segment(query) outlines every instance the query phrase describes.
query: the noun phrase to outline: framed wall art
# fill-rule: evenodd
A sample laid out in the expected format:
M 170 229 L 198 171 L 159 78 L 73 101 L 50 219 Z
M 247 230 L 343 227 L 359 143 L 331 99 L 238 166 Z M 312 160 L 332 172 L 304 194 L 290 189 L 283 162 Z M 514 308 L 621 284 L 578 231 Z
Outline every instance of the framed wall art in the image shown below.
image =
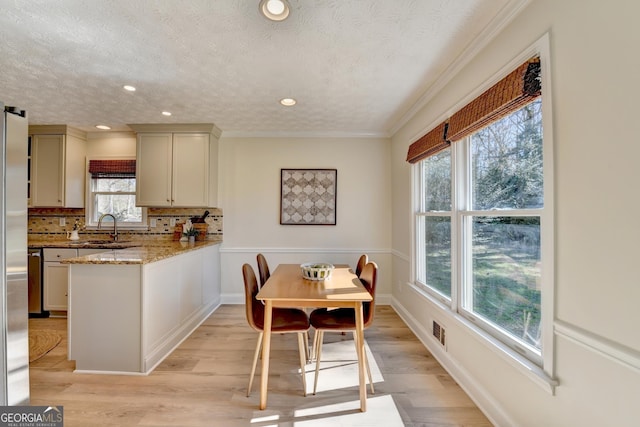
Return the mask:
M 280 224 L 287 225 L 336 225 L 336 205 L 337 169 L 281 169 L 281 195 Z

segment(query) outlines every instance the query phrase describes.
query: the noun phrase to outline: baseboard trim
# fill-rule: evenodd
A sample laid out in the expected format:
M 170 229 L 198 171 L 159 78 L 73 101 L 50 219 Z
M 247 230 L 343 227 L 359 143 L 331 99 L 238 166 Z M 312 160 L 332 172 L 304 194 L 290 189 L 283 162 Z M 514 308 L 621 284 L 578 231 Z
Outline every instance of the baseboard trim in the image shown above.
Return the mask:
M 434 357 L 454 379 L 469 396 L 490 421 L 494 426 L 508 426 L 513 427 L 517 425 L 509 416 L 502 407 L 497 400 L 493 399 L 488 391 L 478 382 L 474 378 L 458 361 L 449 354 L 445 353 L 435 342 L 431 337 L 431 333 L 421 324 L 394 298 L 391 305 L 396 312 Z

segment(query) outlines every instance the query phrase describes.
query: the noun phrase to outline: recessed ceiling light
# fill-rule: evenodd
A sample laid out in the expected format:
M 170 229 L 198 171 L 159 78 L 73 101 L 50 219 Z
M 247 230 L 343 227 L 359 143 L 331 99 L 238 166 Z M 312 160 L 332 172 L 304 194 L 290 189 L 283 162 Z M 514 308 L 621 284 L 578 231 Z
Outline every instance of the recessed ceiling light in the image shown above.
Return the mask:
M 290 11 L 290 7 L 287 0 L 261 0 L 259 4 L 259 9 L 264 16 L 269 19 L 273 21 L 281 21 L 285 19 L 289 16 Z
M 171 116 L 172 114 L 172 113 L 167 111 L 163 111 L 162 114 L 162 115 L 167 116 Z
M 124 89 L 128 91 L 132 92 L 136 91 L 136 88 L 130 85 L 127 85 L 123 86 Z
M 294 106 L 297 102 L 295 99 L 291 98 L 284 98 L 279 101 L 281 105 L 286 106 Z
M 109 130 L 112 128 L 106 125 L 96 125 L 95 127 L 102 130 Z

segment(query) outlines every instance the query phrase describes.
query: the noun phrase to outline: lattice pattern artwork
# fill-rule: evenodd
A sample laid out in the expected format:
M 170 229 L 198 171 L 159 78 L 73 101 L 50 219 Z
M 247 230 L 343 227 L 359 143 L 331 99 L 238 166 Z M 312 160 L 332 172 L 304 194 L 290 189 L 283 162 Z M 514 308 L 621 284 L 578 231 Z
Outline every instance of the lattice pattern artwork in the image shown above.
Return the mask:
M 281 169 L 281 206 L 280 223 L 290 225 L 336 225 L 336 203 L 337 169 Z

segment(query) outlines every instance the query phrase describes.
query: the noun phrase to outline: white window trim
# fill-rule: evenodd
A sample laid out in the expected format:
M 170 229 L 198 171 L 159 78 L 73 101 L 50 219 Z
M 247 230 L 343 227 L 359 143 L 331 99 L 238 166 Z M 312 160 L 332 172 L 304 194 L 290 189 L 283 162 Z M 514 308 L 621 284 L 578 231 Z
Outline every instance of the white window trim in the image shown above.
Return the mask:
M 94 157 L 87 157 L 86 160 L 85 172 L 86 176 L 85 181 L 85 187 L 86 191 L 85 198 L 85 228 L 90 231 L 94 231 L 98 230 L 98 224 L 91 221 L 91 215 L 92 211 L 91 202 L 92 204 L 91 182 L 92 178 L 89 172 L 89 164 L 90 160 L 130 160 L 135 159 L 135 157 L 129 156 L 98 156 Z M 122 222 L 117 222 L 118 230 L 141 230 L 148 231 L 149 229 L 147 218 L 147 208 L 142 206 L 142 216 L 140 224 L 130 224 Z M 109 229 L 108 224 L 104 224 L 101 230 L 105 230 Z
M 417 244 L 416 215 L 420 208 L 420 163 L 412 164 L 412 192 L 411 231 L 412 241 L 410 267 L 410 284 L 418 290 L 419 294 L 439 305 L 449 308 L 444 312 L 500 357 L 505 357 L 521 372 L 528 378 L 553 395 L 558 382 L 555 378 L 555 352 L 554 339 L 555 303 L 554 204 L 554 158 L 552 98 L 549 33 L 546 33 L 497 72 L 484 84 L 454 106 L 450 111 L 457 111 L 497 82 L 523 62 L 534 56 L 539 55 L 541 64 L 542 93 L 544 204 L 545 208 L 541 218 L 541 259 L 542 266 L 541 275 L 542 366 L 537 366 L 529 359 L 495 338 L 457 312 L 458 291 L 461 273 L 459 267 L 452 268 L 452 279 L 451 300 L 435 292 L 417 281 Z M 457 232 L 459 215 L 453 215 L 451 219 L 452 237 L 452 256 L 454 260 L 460 259 L 457 252 L 462 242 Z M 466 178 L 461 170 L 456 169 L 457 173 L 452 178 L 452 198 L 457 197 L 458 180 Z M 459 151 L 452 147 L 451 152 L 453 166 Z M 435 124 L 440 123 L 449 116 L 449 112 L 435 120 Z

